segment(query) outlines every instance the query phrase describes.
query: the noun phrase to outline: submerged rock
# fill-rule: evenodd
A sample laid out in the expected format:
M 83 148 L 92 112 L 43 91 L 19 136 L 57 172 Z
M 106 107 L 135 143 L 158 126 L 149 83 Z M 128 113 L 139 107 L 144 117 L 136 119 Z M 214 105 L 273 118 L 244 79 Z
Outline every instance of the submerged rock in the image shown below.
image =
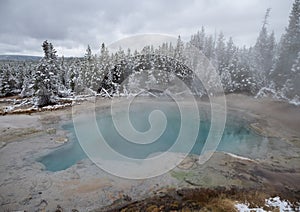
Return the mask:
M 6 142 L 0 142 L 0 148 L 4 147 L 6 144 Z
M 263 126 L 260 125 L 262 124 L 256 123 L 252 123 L 251 122 L 250 127 L 253 131 L 259 135 L 266 137 L 270 137 L 270 136 L 269 132 L 266 131 Z
M 66 137 L 59 137 L 55 139 L 55 142 L 58 143 L 64 143 L 68 142 L 68 138 Z
M 54 128 L 49 128 L 45 131 L 49 134 L 56 134 L 56 129 Z
M 177 166 L 179 169 L 183 169 L 186 170 L 191 169 L 194 165 L 197 159 L 194 158 L 190 156 L 188 157 L 187 157 Z

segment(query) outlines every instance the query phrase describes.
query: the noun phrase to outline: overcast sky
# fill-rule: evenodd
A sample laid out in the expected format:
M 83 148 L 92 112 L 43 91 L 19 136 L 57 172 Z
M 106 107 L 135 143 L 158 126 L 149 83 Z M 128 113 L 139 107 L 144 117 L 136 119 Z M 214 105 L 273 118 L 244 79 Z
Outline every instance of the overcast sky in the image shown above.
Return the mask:
M 0 0 L 0 54 L 21 54 L 42 55 L 41 44 L 45 40 L 52 42 L 59 55 L 70 56 L 82 56 L 89 43 L 96 54 L 102 41 L 108 44 L 128 36 L 146 33 L 160 33 L 175 36 L 181 35 L 184 40 L 188 41 L 191 35 L 204 26 L 207 32 L 212 34 L 222 31 L 228 39 L 231 35 L 236 44 L 249 46 L 254 44 L 262 23 L 266 8 L 272 8 L 269 20 L 269 31 L 274 30 L 278 41 L 288 23 L 288 19 L 293 0 L 93 0 L 71 0 L 67 1 L 59 0 Z

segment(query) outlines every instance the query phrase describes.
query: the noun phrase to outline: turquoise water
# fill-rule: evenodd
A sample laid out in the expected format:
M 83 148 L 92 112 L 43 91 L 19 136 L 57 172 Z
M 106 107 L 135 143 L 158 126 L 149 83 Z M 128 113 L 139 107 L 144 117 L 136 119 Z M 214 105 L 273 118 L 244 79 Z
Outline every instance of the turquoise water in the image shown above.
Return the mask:
M 113 124 L 112 117 L 108 114 L 97 115 L 97 122 L 100 130 L 108 145 L 120 154 L 133 158 L 140 159 L 146 158 L 155 153 L 167 151 L 174 143 L 178 135 L 181 124 L 181 118 L 178 109 L 171 107 L 173 108 L 138 107 L 140 108 L 134 108 L 130 113 L 131 124 L 139 131 L 143 132 L 148 130 L 150 126 L 149 122 L 147 121 L 150 113 L 154 109 L 159 109 L 163 111 L 167 119 L 167 126 L 163 134 L 154 142 L 150 144 L 137 144 L 128 141 L 118 134 Z M 251 158 L 259 157 L 259 151 L 266 143 L 265 138 L 261 137 L 250 130 L 247 123 L 243 120 L 233 116 L 227 116 L 226 126 L 220 143 L 217 150 L 232 153 Z M 63 126 L 63 128 L 71 133 L 70 140 L 73 141 L 54 150 L 48 154 L 38 159 L 38 161 L 44 164 L 46 170 L 51 171 L 58 171 L 66 169 L 81 160 L 87 157 L 76 138 L 73 123 L 70 123 Z M 190 153 L 193 154 L 200 154 L 209 131 L 210 127 L 210 120 L 208 114 L 202 112 L 198 136 L 195 144 Z M 180 146 L 172 150 L 176 152 L 182 152 Z M 190 114 L 189 118 L 193 119 L 193 114 Z M 88 134 L 89 127 L 85 128 Z

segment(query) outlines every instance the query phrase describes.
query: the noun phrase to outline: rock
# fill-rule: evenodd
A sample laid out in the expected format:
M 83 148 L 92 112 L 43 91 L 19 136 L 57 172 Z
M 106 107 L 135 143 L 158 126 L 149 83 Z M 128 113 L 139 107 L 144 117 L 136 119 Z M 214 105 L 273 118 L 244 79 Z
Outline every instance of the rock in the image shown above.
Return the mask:
M 181 169 L 188 170 L 186 169 L 191 169 L 195 163 L 195 160 L 194 159 L 190 157 L 186 157 L 177 167 Z
M 300 142 L 300 139 L 298 137 L 294 136 L 293 135 L 292 139 L 289 140 L 292 142 Z
M 184 178 L 184 181 L 189 184 L 193 186 L 201 186 L 201 184 L 195 183 L 188 179 Z
M 123 200 L 130 202 L 132 199 L 131 197 L 127 195 L 123 195 Z
M 21 201 L 20 204 L 24 205 L 28 205 L 32 199 L 32 197 L 30 194 L 28 197 L 24 198 L 25 199 Z
M 180 210 L 183 212 L 192 212 L 192 210 L 187 207 L 185 207 Z
M 258 134 L 260 135 L 264 135 L 264 132 L 262 128 L 261 130 L 261 126 L 260 128 L 259 123 L 251 123 L 250 126 L 252 129 L 253 130 Z
M 56 129 L 54 128 L 49 128 L 45 131 L 49 134 L 56 134 Z
M 151 205 L 146 208 L 146 212 L 158 212 L 159 210 L 159 208 L 155 205 Z
M 63 210 L 61 206 L 59 205 L 57 205 L 57 207 L 55 211 L 56 212 L 63 212 Z
M 0 148 L 4 147 L 6 144 L 6 142 L 0 142 Z
M 270 129 L 264 125 L 260 123 L 255 122 L 257 123 L 252 123 L 251 122 L 250 127 L 256 134 L 266 137 L 279 137 L 276 132 L 275 133 L 272 129 L 270 132 Z
M 45 208 L 48 206 L 48 202 L 46 200 L 42 199 L 40 203 L 36 206 L 37 208 L 38 206 L 39 210 L 44 210 L 45 212 Z
M 66 137 L 60 137 L 56 138 L 55 142 L 58 143 L 64 143 L 68 142 L 68 138 Z
M 169 206 L 171 210 L 178 210 L 179 206 L 179 202 L 175 201 L 173 202 L 169 205 Z

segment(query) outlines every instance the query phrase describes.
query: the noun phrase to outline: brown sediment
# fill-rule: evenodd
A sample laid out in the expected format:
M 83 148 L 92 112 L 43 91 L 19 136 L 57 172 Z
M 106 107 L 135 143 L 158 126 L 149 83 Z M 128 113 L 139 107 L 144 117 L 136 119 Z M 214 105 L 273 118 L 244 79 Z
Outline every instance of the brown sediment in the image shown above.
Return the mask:
M 82 182 L 79 180 L 72 180 L 64 181 L 63 184 L 65 188 L 72 187 L 69 189 L 67 189 L 64 191 L 66 195 L 69 195 L 75 192 L 79 194 L 82 194 L 96 191 L 104 188 L 105 187 L 112 186 L 111 182 L 108 180 L 100 179 L 94 178 L 96 179 L 92 179 L 88 182 Z
M 272 137 L 272 132 L 278 137 L 285 137 L 290 140 L 298 138 L 300 143 L 300 107 L 289 104 L 285 102 L 278 101 L 270 98 L 255 99 L 255 98 L 239 94 L 232 94 L 226 96 L 227 105 L 229 109 L 237 109 L 243 112 L 245 112 L 251 115 L 257 119 L 259 123 L 255 125 L 258 127 L 263 127 L 266 131 L 270 131 L 268 134 Z
M 41 130 L 33 127 L 27 128 L 12 128 L 8 127 L 6 128 L 0 128 L 0 133 L 1 137 L 0 138 L 0 142 L 5 142 L 5 143 L 16 140 L 25 139 L 30 137 L 31 136 L 35 136 L 41 133 L 43 131 Z

